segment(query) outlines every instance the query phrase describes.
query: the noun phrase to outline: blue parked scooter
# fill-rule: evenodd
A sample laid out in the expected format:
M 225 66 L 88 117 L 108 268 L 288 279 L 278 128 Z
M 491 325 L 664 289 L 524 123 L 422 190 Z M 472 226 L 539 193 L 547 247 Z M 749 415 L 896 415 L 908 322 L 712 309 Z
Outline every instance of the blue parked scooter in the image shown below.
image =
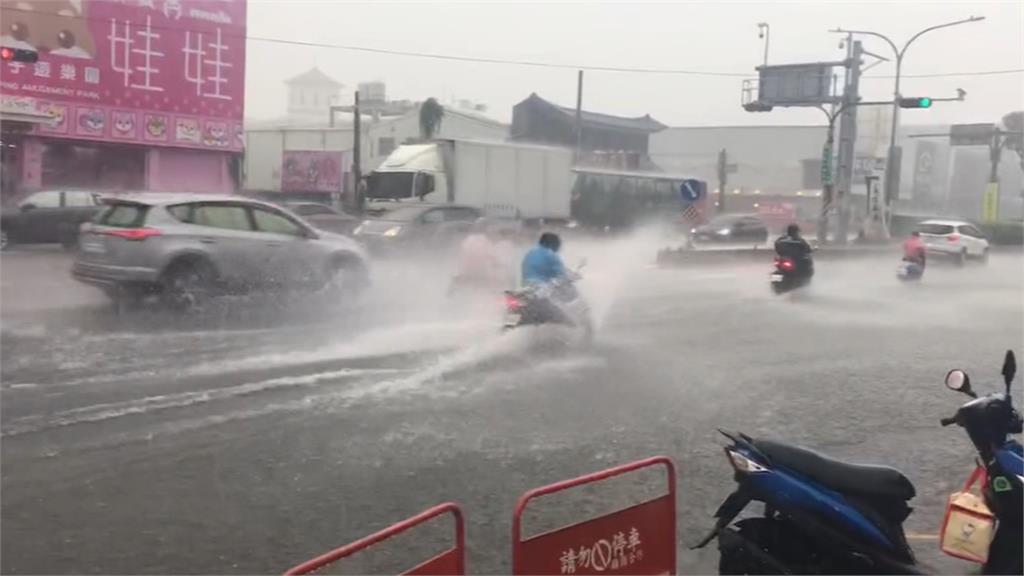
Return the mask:
M 722 432 L 732 443 L 724 449 L 739 487 L 717 509 L 715 527 L 695 548 L 702 548 L 718 537 L 720 554 L 720 574 L 919 574 L 935 572 L 917 564 L 901 525 L 912 510 L 907 504 L 915 495 L 915 487 L 895 468 L 845 463 L 801 447 Z M 1021 432 L 1021 417 L 1013 407 L 1009 392 L 1016 370 L 1015 356 L 1008 350 L 1002 369 L 1007 393 L 976 397 L 966 372 L 954 369 L 947 374 L 946 386 L 973 397 L 950 418 L 942 418 L 941 425 L 959 424 L 966 430 L 976 448 L 987 477 L 981 493 L 998 522 L 983 574 L 1022 574 L 1022 501 L 1024 470 L 1021 445 L 1006 435 Z M 753 500 L 764 504 L 764 515 L 733 521 Z

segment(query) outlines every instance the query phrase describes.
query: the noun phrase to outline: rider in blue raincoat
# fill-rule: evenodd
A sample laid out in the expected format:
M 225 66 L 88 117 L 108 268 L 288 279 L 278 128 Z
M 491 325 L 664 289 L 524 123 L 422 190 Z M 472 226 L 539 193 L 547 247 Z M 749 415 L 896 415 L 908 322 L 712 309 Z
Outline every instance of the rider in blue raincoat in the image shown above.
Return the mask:
M 558 253 L 561 245 L 561 241 L 558 235 L 550 232 L 545 232 L 541 236 L 537 245 L 527 252 L 522 262 L 522 281 L 524 285 L 549 284 L 556 281 L 571 279 Z

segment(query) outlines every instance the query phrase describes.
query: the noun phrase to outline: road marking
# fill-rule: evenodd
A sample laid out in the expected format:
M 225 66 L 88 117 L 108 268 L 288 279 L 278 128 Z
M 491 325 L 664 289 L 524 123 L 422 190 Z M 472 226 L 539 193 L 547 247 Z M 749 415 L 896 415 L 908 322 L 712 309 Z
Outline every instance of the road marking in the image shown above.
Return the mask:
M 939 534 L 932 534 L 910 533 L 906 533 L 905 536 L 907 540 L 939 540 Z

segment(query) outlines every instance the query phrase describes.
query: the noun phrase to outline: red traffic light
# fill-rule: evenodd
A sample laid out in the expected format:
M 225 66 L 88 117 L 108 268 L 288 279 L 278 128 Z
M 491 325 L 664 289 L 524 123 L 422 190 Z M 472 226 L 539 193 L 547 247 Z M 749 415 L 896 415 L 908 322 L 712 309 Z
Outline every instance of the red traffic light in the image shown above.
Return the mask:
M 4 46 L 5 47 L 0 47 L 0 60 L 8 62 L 22 62 L 33 63 L 38 60 L 38 53 L 34 50 L 23 49 Z

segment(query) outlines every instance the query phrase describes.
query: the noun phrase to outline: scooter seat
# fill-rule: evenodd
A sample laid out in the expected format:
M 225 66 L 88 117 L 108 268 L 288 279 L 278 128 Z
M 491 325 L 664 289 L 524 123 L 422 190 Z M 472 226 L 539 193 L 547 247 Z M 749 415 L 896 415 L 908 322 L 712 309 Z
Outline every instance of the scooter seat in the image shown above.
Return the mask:
M 839 492 L 870 497 L 895 498 L 905 501 L 912 499 L 916 493 L 914 486 L 907 477 L 894 468 L 886 466 L 857 464 L 844 462 L 830 458 L 812 450 L 769 440 L 756 440 L 753 445 L 775 464 L 803 475 Z

